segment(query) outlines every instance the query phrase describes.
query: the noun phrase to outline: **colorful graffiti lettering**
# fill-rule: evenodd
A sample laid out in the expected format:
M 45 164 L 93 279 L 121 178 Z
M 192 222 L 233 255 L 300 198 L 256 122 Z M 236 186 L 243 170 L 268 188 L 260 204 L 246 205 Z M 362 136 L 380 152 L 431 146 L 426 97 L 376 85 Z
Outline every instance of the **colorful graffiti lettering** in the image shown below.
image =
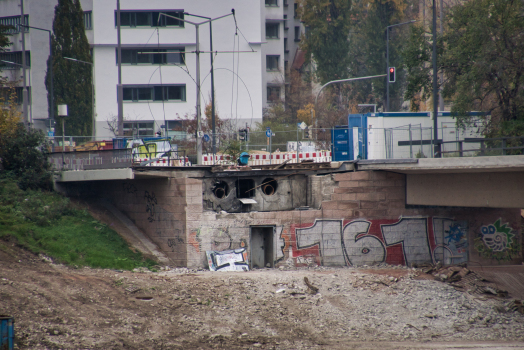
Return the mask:
M 249 271 L 246 248 L 238 248 L 240 249 L 221 251 L 206 251 L 209 268 L 212 271 Z
M 509 223 L 502 224 L 502 219 L 499 218 L 495 223 L 481 227 L 480 234 L 475 240 L 475 248 L 483 258 L 492 258 L 498 260 L 510 260 L 519 253 L 519 245 L 511 227 L 508 227 Z
M 401 218 L 397 220 L 364 220 L 360 219 L 351 221 L 339 220 L 317 220 L 313 223 L 301 225 L 292 225 L 289 239 L 290 245 L 286 244 L 288 236 L 282 233 L 281 238 L 285 244 L 281 247 L 283 255 L 288 251 L 288 256 L 295 259 L 297 265 L 301 265 L 305 262 L 328 266 L 352 265 L 353 266 L 370 265 L 383 262 L 410 266 L 414 264 L 441 261 L 447 264 L 467 262 L 467 222 L 459 222 L 446 218 L 417 218 Z

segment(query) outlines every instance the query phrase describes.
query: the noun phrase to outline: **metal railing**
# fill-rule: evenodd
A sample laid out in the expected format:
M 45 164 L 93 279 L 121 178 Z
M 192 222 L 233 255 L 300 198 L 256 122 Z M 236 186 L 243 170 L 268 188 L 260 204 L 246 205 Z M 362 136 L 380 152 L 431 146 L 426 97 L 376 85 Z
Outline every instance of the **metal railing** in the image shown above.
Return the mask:
M 275 159 L 274 155 L 286 153 L 292 158 L 291 153 L 297 153 L 296 159 L 301 159 L 300 154 L 310 152 L 333 152 L 333 135 L 336 130 L 347 130 L 347 151 L 344 159 L 339 159 L 335 153 L 333 160 L 379 159 L 449 157 L 467 157 L 524 154 L 524 136 L 491 138 L 483 137 L 481 128 L 473 127 L 466 128 L 444 127 L 438 129 L 439 138 L 436 142 L 440 145 L 441 155 L 434 155 L 433 128 L 410 124 L 404 126 L 392 128 L 309 128 L 305 130 L 290 127 L 285 130 L 272 130 L 269 138 L 264 131 L 252 131 L 248 133 L 247 140 L 245 134 L 236 132 L 216 134 L 218 154 L 212 159 L 212 138 L 203 141 L 203 153 L 216 163 L 216 156 L 224 155 L 226 147 L 235 141 L 241 152 L 249 152 L 251 159 Z M 69 136 L 65 137 L 66 145 L 62 147 L 62 137 L 50 138 L 50 148 L 53 166 L 57 169 L 69 169 L 74 170 L 131 166 L 184 166 L 197 163 L 194 154 L 196 140 L 193 135 L 188 135 L 184 138 L 170 141 L 178 146 L 178 151 L 174 150 L 160 157 L 148 153 L 139 154 L 129 149 L 113 149 L 122 147 L 110 139 Z M 318 161 L 332 155 L 323 154 Z M 64 154 L 62 162 L 62 149 Z

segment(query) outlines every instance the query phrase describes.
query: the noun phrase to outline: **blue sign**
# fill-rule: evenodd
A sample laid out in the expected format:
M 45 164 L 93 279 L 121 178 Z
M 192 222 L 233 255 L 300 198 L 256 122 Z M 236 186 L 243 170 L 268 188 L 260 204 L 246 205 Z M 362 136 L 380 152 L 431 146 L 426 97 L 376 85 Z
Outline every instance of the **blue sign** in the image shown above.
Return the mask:
M 209 135 L 205 134 L 204 133 L 203 140 L 205 142 L 209 142 L 210 140 L 210 139 Z
M 48 131 L 47 136 L 50 137 L 54 137 L 54 131 Z
M 268 137 L 271 137 L 272 134 L 270 128 L 267 128 L 266 132 L 266 136 Z

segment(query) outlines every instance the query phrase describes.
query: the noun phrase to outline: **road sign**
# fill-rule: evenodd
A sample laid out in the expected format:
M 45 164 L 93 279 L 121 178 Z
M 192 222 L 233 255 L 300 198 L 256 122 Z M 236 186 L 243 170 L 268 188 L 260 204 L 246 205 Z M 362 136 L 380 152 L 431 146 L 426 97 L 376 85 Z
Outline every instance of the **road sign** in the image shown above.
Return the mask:
M 267 128 L 266 132 L 266 136 L 269 137 L 271 137 L 272 133 L 270 128 Z
M 54 137 L 54 131 L 48 131 L 47 136 L 50 137 Z
M 205 134 L 204 133 L 203 140 L 205 142 L 209 142 L 210 140 L 210 139 L 209 135 Z

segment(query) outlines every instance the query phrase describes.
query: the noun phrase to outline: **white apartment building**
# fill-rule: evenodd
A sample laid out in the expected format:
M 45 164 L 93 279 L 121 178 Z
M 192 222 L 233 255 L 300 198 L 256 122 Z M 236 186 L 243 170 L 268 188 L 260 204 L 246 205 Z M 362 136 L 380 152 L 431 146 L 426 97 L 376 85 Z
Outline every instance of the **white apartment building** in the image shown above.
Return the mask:
M 214 18 L 229 14 L 235 8 L 235 16 L 228 16 L 214 21 L 212 27 L 216 109 L 222 119 L 233 119 L 238 125 L 255 127 L 254 123 L 262 121 L 263 112 L 273 97 L 285 99 L 285 67 L 291 65 L 303 27 L 294 14 L 297 5 L 291 0 L 233 0 L 227 1 L 205 0 L 192 1 L 186 0 L 120 0 L 121 16 L 122 79 L 124 102 L 124 131 L 128 134 L 151 135 L 160 130 L 163 125 L 172 130 L 179 120 L 195 113 L 197 97 L 196 80 L 196 30 L 194 25 L 172 18 L 158 15 L 162 12 L 197 24 L 206 20 L 189 14 Z M 86 34 L 92 49 L 94 69 L 96 136 L 102 138 L 112 137 L 108 123 L 118 114 L 117 95 L 118 74 L 117 53 L 116 0 L 81 0 L 85 20 Z M 45 88 L 46 61 L 49 55 L 48 32 L 30 29 L 25 35 L 28 79 L 30 94 L 29 114 L 36 127 L 45 129 L 47 117 L 47 92 Z M 199 25 L 201 96 L 202 113 L 211 99 L 211 82 L 210 33 L 208 24 Z M 30 26 L 51 30 L 56 0 L 23 0 L 26 19 Z M 18 63 L 19 65 L 5 64 L 2 74 L 16 81 L 21 79 L 21 33 L 13 31 L 11 51 L 0 56 L 1 60 Z M 20 21 L 20 0 L 0 0 L 0 23 L 15 24 Z

